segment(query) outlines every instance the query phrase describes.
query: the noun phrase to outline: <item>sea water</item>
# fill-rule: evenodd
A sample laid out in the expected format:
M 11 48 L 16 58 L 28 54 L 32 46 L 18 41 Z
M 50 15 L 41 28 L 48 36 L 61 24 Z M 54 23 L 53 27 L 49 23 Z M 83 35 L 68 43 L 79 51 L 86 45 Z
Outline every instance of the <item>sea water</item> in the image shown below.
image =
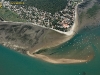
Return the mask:
M 90 41 L 92 46 L 95 53 L 95 54 L 94 58 L 90 61 L 85 63 L 75 64 L 53 64 L 37 59 L 21 54 L 9 49 L 4 47 L 0 45 L 0 75 L 100 75 L 100 46 L 99 48 L 100 44 L 99 42 L 100 38 L 99 39 L 100 35 L 100 28 L 98 27 L 96 28 L 95 28 L 91 30 L 84 30 L 82 31 L 71 39 L 71 40 L 78 39 L 82 39 L 86 37 L 87 35 L 89 39 L 90 37 Z M 65 44 L 64 42 L 64 47 L 62 47 L 62 49 L 65 48 L 64 49 L 66 48 L 67 49 L 68 42 L 66 42 Z M 56 48 L 53 49 L 56 49 L 60 48 L 60 47 Z M 73 48 L 73 46 L 71 47 L 70 45 L 70 48 Z M 85 45 L 80 45 L 83 46 Z M 83 37 L 80 37 L 81 36 Z

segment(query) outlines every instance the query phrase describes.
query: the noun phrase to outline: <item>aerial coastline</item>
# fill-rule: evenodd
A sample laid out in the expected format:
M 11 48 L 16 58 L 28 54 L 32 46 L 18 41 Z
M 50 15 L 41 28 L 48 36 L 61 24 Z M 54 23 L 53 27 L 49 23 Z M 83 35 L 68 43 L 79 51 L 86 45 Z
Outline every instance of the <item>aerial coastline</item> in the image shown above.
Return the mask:
M 86 59 L 85 61 L 84 59 L 66 59 L 66 58 L 61 58 L 61 59 L 53 59 L 53 58 L 50 58 L 46 56 L 41 54 L 35 54 L 34 53 L 32 54 L 28 50 L 27 53 L 29 56 L 35 57 L 43 60 L 48 62 L 51 62 L 51 63 L 57 63 L 57 64 L 69 64 L 69 63 L 83 63 L 83 62 L 87 62 L 90 61 L 91 59 L 93 59 L 94 56 L 94 54 L 91 55 L 90 58 Z M 75 9 L 75 21 L 74 21 L 74 24 L 70 30 L 70 31 L 67 32 L 62 32 L 62 31 L 55 30 L 56 31 L 62 34 L 65 34 L 66 36 L 72 36 L 72 37 L 69 37 L 70 40 L 74 35 L 77 34 L 80 29 L 84 27 L 80 27 L 78 28 L 79 25 L 79 21 L 78 21 L 79 19 L 78 18 L 79 18 L 78 11 L 77 8 L 79 4 L 81 4 L 82 2 L 78 4 L 77 5 Z M 35 51 L 37 52 L 42 49 L 42 48 Z M 65 42 L 68 41 L 68 39 L 67 40 L 65 40 Z M 50 46 L 52 47 L 57 45 Z M 48 46 L 47 48 L 49 48 Z M 58 44 L 58 45 L 60 45 Z M 54 30 L 54 29 L 53 30 Z M 61 44 L 61 43 L 60 43 Z M 45 47 L 44 47 L 45 48 Z
M 93 57 L 87 60 L 79 59 L 80 60 L 76 59 L 66 59 L 64 58 L 60 59 L 56 59 L 50 58 L 44 55 L 38 54 L 32 54 L 28 51 L 27 50 L 27 54 L 32 57 L 38 58 L 51 63 L 59 64 L 63 64 L 76 63 L 81 63 L 86 62 L 93 58 Z M 78 27 L 78 20 L 77 7 L 79 4 L 82 4 L 80 3 L 76 5 L 75 12 L 75 19 L 74 24 L 70 30 L 71 31 L 65 32 L 64 32 L 53 29 L 52 30 L 56 31 L 62 34 L 64 34 L 68 36 L 72 36 L 71 35 L 73 36 L 68 38 L 70 39 L 67 38 L 67 40 L 65 40 L 65 42 L 69 40 L 76 34 L 78 30 L 77 25 Z M 39 50 L 35 50 L 36 53 L 38 51 L 42 49 L 37 49 Z M 53 45 L 53 46 L 51 44 L 51 47 L 55 46 L 57 45 Z M 48 46 L 48 48 L 49 48 L 49 47 Z
M 68 41 L 73 38 L 76 34 L 78 34 L 79 31 L 85 29 L 83 28 L 89 24 L 89 26 L 93 25 L 94 23 L 96 24 L 98 23 L 95 23 L 94 19 L 89 19 L 88 18 L 89 22 L 86 21 L 86 19 L 88 15 L 87 16 L 83 16 L 82 21 L 81 23 L 80 20 L 80 14 L 85 11 L 86 13 L 87 9 L 86 7 L 83 8 L 85 9 L 81 11 L 82 8 L 79 8 L 78 5 L 81 5 L 82 1 L 81 3 L 77 4 L 75 10 L 75 18 L 74 23 L 70 29 L 69 31 L 65 32 L 57 30 L 53 28 L 46 27 L 35 23 L 27 22 L 18 22 L 6 21 L 0 22 L 1 33 L 0 38 L 1 38 L 1 42 L 0 43 L 5 46 L 15 50 L 22 53 L 29 55 L 29 56 L 41 59 L 45 61 L 57 64 L 64 64 L 77 63 L 81 63 L 90 61 L 94 56 L 94 52 L 92 48 L 89 48 L 89 54 L 87 51 L 87 48 L 82 50 L 87 52 L 86 53 L 83 53 L 83 57 L 79 58 L 78 57 L 76 54 L 76 58 L 73 58 L 72 57 L 74 57 L 75 53 L 76 52 L 71 52 L 72 56 L 71 58 L 71 55 L 69 55 L 69 57 L 67 58 L 61 57 L 58 55 L 59 57 L 57 59 L 53 57 L 57 57 L 55 56 L 51 56 L 55 53 L 56 55 L 56 50 L 51 52 L 50 54 L 49 50 L 42 50 L 45 49 L 56 47 Z M 95 4 L 91 4 L 90 6 L 88 5 L 88 9 L 94 5 Z M 98 22 L 99 19 L 100 18 L 96 18 Z M 80 52 L 79 50 L 79 54 L 78 55 L 82 54 Z M 90 2 L 95 1 L 93 0 Z M 73 47 L 75 46 L 73 45 L 72 45 Z M 97 13 L 96 16 L 98 15 Z M 85 23 L 84 21 L 85 19 Z M 74 50 L 76 51 L 76 49 Z M 47 54 L 49 55 L 46 55 Z

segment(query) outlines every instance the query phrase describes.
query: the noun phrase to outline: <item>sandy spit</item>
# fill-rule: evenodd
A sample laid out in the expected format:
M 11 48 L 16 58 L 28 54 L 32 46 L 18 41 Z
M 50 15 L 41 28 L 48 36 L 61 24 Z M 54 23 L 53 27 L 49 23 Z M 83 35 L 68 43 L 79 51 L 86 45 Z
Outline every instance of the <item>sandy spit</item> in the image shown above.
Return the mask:
M 63 58 L 59 59 L 53 59 L 48 57 L 44 55 L 39 54 L 35 54 L 33 55 L 28 52 L 30 51 L 27 51 L 27 54 L 32 57 L 38 58 L 50 63 L 57 64 L 65 64 L 78 63 L 83 63 L 88 61 L 90 60 L 86 60 L 76 59 L 67 59 Z

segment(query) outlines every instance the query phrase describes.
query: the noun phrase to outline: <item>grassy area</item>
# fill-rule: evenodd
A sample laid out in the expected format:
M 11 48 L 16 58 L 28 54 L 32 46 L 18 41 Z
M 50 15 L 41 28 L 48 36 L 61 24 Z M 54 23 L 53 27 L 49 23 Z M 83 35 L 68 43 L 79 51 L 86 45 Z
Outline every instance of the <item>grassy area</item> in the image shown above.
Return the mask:
M 97 3 L 95 4 L 94 5 L 92 8 L 88 9 L 86 14 L 90 15 L 88 16 L 91 17 L 95 16 L 95 15 L 98 11 L 99 9 L 100 11 L 100 5 L 97 4 Z
M 66 0 L 27 0 L 27 2 L 25 4 L 29 6 L 34 6 L 38 8 L 49 12 L 54 13 L 63 9 L 64 9 L 67 4 L 68 1 Z
M 26 22 L 26 20 L 22 19 L 15 13 L 5 8 L 1 8 L 0 11 L 0 17 L 2 17 L 5 21 L 9 21 L 20 22 Z

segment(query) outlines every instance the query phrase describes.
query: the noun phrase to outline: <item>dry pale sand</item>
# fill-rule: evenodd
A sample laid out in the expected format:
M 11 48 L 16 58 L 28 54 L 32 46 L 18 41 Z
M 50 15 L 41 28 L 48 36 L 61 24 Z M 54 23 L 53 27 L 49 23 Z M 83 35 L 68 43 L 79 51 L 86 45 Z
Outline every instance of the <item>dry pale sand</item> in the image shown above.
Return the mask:
M 48 57 L 44 55 L 39 54 L 35 54 L 33 55 L 28 52 L 30 51 L 27 51 L 27 54 L 32 57 L 38 58 L 51 63 L 58 64 L 66 64 L 77 63 L 81 63 L 89 61 L 90 60 L 84 60 L 78 59 L 80 60 L 76 59 L 67 59 L 63 58 L 59 59 L 53 59 Z

